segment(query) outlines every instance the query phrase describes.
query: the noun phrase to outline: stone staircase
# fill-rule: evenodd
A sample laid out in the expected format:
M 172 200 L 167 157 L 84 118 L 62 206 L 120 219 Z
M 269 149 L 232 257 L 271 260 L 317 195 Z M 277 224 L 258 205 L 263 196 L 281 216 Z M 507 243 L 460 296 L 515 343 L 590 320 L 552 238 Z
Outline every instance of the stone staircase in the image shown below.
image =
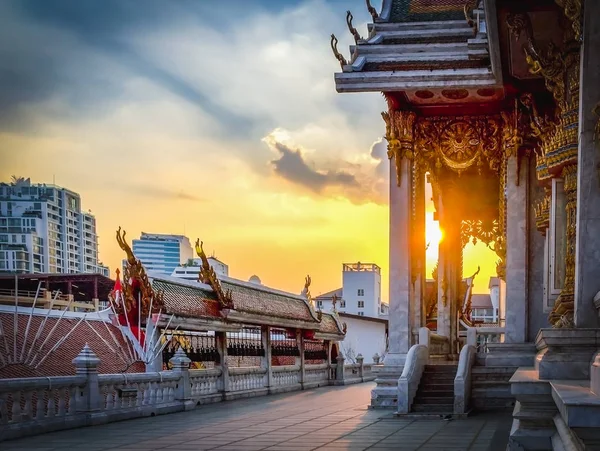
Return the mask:
M 438 365 L 426 365 L 420 381 L 418 389 L 411 408 L 411 412 L 433 415 L 452 415 L 454 408 L 454 381 L 458 366 L 453 364 L 442 364 Z
M 474 365 L 471 371 L 471 406 L 477 410 L 513 410 L 515 403 L 515 399 L 511 392 L 511 384 L 508 382 L 518 367 L 510 366 L 482 366 Z

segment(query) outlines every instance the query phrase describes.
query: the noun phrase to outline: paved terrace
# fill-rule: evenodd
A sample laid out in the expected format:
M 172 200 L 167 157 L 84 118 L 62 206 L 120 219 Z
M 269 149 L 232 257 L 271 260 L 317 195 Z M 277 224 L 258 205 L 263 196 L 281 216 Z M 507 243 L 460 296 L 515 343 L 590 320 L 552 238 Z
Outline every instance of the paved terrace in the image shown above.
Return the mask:
M 388 411 L 367 410 L 372 383 L 341 387 L 330 387 L 288 394 L 254 398 L 204 406 L 193 411 L 134 420 L 93 427 L 58 432 L 1 443 L 2 451 L 43 450 L 83 450 L 87 451 L 108 450 L 233 450 L 237 451 L 272 450 L 298 451 L 313 450 L 482 450 L 505 450 L 511 422 L 510 413 L 490 413 L 472 416 L 465 420 L 408 420 L 396 418 Z

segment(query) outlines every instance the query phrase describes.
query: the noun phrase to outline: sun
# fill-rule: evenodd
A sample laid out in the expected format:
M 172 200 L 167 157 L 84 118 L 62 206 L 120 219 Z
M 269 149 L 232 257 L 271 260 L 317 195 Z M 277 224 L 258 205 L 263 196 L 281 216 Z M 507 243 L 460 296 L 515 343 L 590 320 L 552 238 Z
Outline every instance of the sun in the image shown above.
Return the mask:
M 429 245 L 429 247 L 436 247 L 442 239 L 443 235 L 442 231 L 439 226 L 439 222 L 433 219 L 433 213 L 427 213 L 426 222 L 426 241 Z

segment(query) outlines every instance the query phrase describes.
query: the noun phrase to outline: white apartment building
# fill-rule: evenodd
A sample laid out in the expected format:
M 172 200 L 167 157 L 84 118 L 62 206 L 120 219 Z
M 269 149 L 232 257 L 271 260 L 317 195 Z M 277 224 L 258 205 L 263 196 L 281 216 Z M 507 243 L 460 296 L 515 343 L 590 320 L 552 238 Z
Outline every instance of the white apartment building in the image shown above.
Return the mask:
M 80 194 L 56 185 L 40 184 L 31 184 L 30 179 L 16 178 L 10 183 L 0 183 L 0 272 L 37 273 L 98 273 L 109 276 L 109 269 L 98 260 L 98 240 L 95 217 L 90 213 L 82 212 Z
M 189 260 L 185 263 L 176 267 L 170 275 L 173 277 L 189 280 L 198 280 L 200 268 L 202 262 L 200 258 L 194 258 Z M 229 276 L 228 265 L 222 262 L 212 255 L 208 260 L 209 264 L 218 276 L 224 275 L 225 276 Z
M 315 298 L 316 307 L 328 312 L 332 309 L 332 301 L 334 294 L 337 298 L 337 309 L 339 312 L 375 318 L 388 315 L 388 305 L 381 302 L 381 268 L 377 265 L 373 263 L 344 263 L 342 273 L 343 287 L 320 295 Z

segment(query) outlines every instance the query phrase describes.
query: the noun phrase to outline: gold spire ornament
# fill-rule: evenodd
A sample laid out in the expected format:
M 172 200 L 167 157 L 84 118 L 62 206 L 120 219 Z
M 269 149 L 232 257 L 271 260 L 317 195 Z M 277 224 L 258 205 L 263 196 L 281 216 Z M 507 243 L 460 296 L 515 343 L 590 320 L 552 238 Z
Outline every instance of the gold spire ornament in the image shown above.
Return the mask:
M 198 238 L 195 244 L 196 253 L 201 259 L 202 263 L 199 274 L 199 281 L 210 286 L 216 294 L 219 303 L 222 308 L 230 309 L 234 308 L 231 290 L 223 290 L 214 270 L 210 265 L 203 249 L 203 243 Z
M 123 304 L 116 306 L 118 315 L 123 313 L 123 308 L 128 312 L 139 303 L 141 312 L 141 317 L 146 318 L 152 313 L 157 313 L 164 307 L 162 291 L 154 291 L 143 266 L 140 260 L 135 257 L 131 248 L 126 240 L 126 232 L 119 227 L 116 233 L 116 240 L 120 247 L 126 254 L 126 263 L 124 266 L 122 287 L 123 297 Z M 140 293 L 135 293 L 137 288 Z

